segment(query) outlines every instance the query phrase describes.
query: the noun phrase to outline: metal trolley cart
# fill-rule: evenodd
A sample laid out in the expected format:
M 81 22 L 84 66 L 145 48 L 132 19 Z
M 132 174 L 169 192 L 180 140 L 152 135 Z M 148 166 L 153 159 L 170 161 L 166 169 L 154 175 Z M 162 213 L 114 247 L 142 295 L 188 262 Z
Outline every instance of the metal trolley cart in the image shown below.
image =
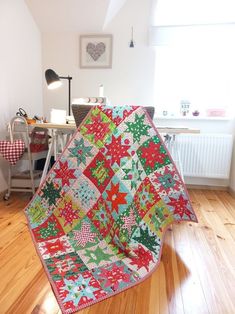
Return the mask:
M 29 125 L 24 117 L 20 116 L 15 116 L 9 124 L 9 127 L 11 142 L 14 143 L 14 140 L 21 139 L 25 142 L 25 150 L 22 157 L 20 158 L 20 162 L 23 160 L 25 170 L 20 171 L 15 169 L 20 167 L 18 161 L 15 166 L 14 166 L 9 163 L 8 178 L 8 188 L 7 192 L 4 197 L 4 200 L 8 200 L 12 191 L 23 192 L 30 192 L 34 194 L 36 189 L 39 185 L 42 172 L 38 170 L 34 170 L 35 166 L 35 161 L 46 158 L 48 150 L 40 151 L 32 151 L 31 141 L 32 137 L 32 126 L 34 125 Z M 44 130 L 39 132 L 45 132 Z

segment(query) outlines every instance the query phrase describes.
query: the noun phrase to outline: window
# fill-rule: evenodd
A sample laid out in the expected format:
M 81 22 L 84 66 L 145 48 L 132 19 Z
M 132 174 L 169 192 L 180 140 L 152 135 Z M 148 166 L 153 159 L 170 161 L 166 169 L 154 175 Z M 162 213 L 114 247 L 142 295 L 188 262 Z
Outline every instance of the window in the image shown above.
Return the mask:
M 180 115 L 180 103 L 185 102 L 190 103 L 190 111 L 198 110 L 202 115 L 205 114 L 207 109 L 224 109 L 228 115 L 234 114 L 235 102 L 235 25 L 233 20 L 232 12 L 234 12 L 235 1 L 213 1 L 206 0 L 202 1 L 186 0 L 158 0 L 155 13 L 155 20 L 151 35 L 151 42 L 154 44 L 156 52 L 155 75 L 155 101 L 157 113 L 161 115 L 165 110 L 169 114 Z M 201 11 L 202 3 L 204 10 Z M 175 14 L 168 14 L 172 12 Z
M 171 25 L 198 25 L 207 24 L 230 23 L 235 23 L 235 18 L 234 14 L 235 10 L 235 0 L 157 0 L 156 2 L 152 24 L 152 25 L 156 26 Z

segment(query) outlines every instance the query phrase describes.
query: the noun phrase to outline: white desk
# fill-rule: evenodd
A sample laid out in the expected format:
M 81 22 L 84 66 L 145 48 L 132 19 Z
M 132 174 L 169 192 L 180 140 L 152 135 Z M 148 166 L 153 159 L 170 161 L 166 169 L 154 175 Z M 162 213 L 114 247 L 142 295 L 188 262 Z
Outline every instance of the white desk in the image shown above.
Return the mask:
M 160 134 L 161 133 L 175 134 L 190 133 L 200 133 L 200 131 L 199 129 L 195 129 L 180 127 L 175 127 L 177 128 L 171 127 L 156 127 Z M 36 127 L 43 128 L 59 130 L 63 129 L 64 130 L 76 130 L 76 125 L 74 124 L 64 124 L 46 123 L 35 123 L 30 125 L 33 127 Z
M 42 175 L 41 179 L 40 184 L 43 182 L 46 177 L 48 170 L 51 158 L 53 154 L 56 161 L 57 158 L 59 141 L 60 140 L 62 144 L 62 149 L 65 147 L 69 139 L 73 134 L 76 130 L 76 125 L 74 124 L 65 124 L 45 123 L 35 123 L 30 126 L 46 129 L 45 128 L 50 130 L 51 140 L 49 144 L 48 154 L 47 155 Z M 66 138 L 65 140 L 65 136 L 66 134 Z
M 172 134 L 176 135 L 177 134 L 184 134 L 191 133 L 196 134 L 200 133 L 200 130 L 199 129 L 183 128 L 177 127 L 179 128 L 169 127 L 157 127 L 157 131 L 158 129 L 159 133 Z
M 70 130 L 74 130 L 76 129 L 76 125 L 74 124 L 69 124 L 63 123 L 65 124 L 48 123 L 32 123 L 34 124 L 30 124 L 30 126 L 35 127 L 51 129 L 57 129 L 55 130 L 61 129 Z
M 59 136 L 62 141 L 62 145 L 64 148 L 70 137 L 76 130 L 76 124 L 66 124 L 44 123 L 36 123 L 31 125 L 33 127 L 46 128 L 51 130 L 51 141 L 49 145 L 49 148 L 46 160 L 41 179 L 40 183 L 43 182 L 47 174 L 52 154 L 54 149 L 54 153 L 55 161 L 57 158 L 57 152 Z M 183 177 L 181 162 L 180 156 L 179 152 L 177 148 L 177 144 L 175 141 L 175 137 L 177 134 L 188 133 L 200 133 L 200 130 L 196 129 L 182 128 L 162 127 L 158 127 L 157 129 L 159 133 L 172 135 L 173 141 L 169 142 L 165 141 L 165 143 L 170 152 L 173 153 L 173 149 L 178 158 L 179 166 L 179 171 Z M 67 135 L 67 139 L 63 142 L 65 133 Z
M 53 147 L 54 149 L 54 154 L 56 160 L 57 158 L 57 151 L 59 139 L 61 140 L 62 144 L 62 148 L 65 147 L 65 146 L 68 141 L 70 137 L 76 130 L 76 125 L 74 124 L 69 124 L 63 123 L 65 124 L 45 123 L 35 123 L 31 125 L 33 126 L 31 127 L 36 127 L 45 129 L 45 128 L 50 130 L 50 134 L 52 138 L 51 141 L 51 145 L 49 145 L 49 150 L 51 147 L 51 151 Z M 66 135 L 66 139 L 65 141 L 64 135 Z

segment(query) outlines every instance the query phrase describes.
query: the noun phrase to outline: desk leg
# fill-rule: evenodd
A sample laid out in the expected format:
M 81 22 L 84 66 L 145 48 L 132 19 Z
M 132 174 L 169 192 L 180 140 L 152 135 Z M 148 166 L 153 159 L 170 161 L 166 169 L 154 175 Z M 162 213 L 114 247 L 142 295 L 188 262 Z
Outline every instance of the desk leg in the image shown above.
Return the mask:
M 178 170 L 180 174 L 183 181 L 184 181 L 183 169 L 182 164 L 180 152 L 178 147 L 177 138 L 176 140 L 176 135 L 173 135 L 174 148 L 176 159 L 178 162 Z
M 53 134 L 53 136 L 54 142 L 53 140 L 54 148 L 54 157 L 55 161 L 57 160 L 58 148 L 58 143 L 59 145 L 58 140 L 58 132 L 56 130 L 52 130 Z
M 180 173 L 182 180 L 184 181 L 183 169 L 182 164 L 181 157 L 177 142 L 177 138 L 175 134 L 171 135 L 167 134 L 165 136 L 165 144 L 167 147 L 175 164 L 177 168 L 179 173 Z
M 52 134 L 51 143 L 49 145 L 48 153 L 46 159 L 46 160 L 43 171 L 42 176 L 40 182 L 40 186 L 46 177 L 50 163 L 53 149 L 54 149 L 54 143 L 55 139 L 54 138 L 54 134 Z

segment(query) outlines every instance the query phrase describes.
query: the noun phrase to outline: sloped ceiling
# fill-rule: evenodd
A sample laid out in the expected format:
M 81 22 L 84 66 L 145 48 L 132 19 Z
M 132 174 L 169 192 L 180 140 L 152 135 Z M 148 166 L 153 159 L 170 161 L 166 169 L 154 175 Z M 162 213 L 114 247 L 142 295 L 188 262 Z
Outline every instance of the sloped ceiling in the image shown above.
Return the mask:
M 102 31 L 115 16 L 119 11 L 127 0 L 25 0 L 25 1 L 31 12 L 39 28 L 43 32 L 55 32 L 66 31 L 89 32 L 93 32 Z
M 122 7 L 125 4 L 126 0 L 110 0 L 109 2 L 109 6 L 106 15 L 105 20 L 103 25 L 103 29 L 104 28 L 109 24 L 119 11 Z

